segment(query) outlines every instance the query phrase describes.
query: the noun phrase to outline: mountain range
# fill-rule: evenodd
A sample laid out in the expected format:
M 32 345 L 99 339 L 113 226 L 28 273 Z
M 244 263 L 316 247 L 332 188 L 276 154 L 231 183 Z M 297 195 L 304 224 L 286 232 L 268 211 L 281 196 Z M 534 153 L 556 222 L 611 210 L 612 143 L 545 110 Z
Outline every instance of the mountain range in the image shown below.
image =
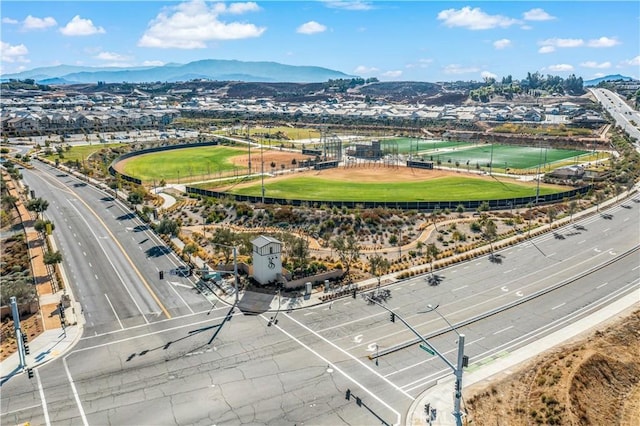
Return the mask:
M 583 84 L 585 87 L 596 86 L 600 83 L 606 81 L 630 81 L 634 79 L 632 78 L 627 76 L 619 75 L 621 74 L 616 74 L 614 75 L 609 75 L 589 80 L 584 81 Z
M 210 59 L 181 64 L 171 63 L 159 66 L 122 68 L 114 67 L 89 67 L 62 65 L 51 67 L 44 67 L 13 74 L 6 74 L 1 76 L 1 81 L 31 79 L 35 80 L 40 84 L 62 84 L 95 83 L 99 81 L 107 83 L 140 83 L 160 81 L 167 82 L 189 81 L 198 79 L 224 81 L 267 82 L 290 82 L 295 83 L 324 82 L 331 79 L 353 78 L 354 76 L 338 71 L 316 66 L 299 66 L 287 65 L 274 62 L 249 62 L 234 60 L 218 60 Z

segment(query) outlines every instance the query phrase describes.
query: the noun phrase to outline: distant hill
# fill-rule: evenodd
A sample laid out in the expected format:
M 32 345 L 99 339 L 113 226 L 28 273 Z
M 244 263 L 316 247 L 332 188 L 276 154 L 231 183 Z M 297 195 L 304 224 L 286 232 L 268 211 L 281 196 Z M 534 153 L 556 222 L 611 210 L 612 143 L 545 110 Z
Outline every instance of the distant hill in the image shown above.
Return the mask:
M 596 86 L 600 83 L 604 81 L 618 81 L 620 80 L 625 81 L 629 81 L 634 79 L 632 78 L 627 76 L 619 75 L 621 74 L 617 74 L 613 75 L 609 75 L 602 77 L 590 80 L 587 80 L 583 82 L 584 87 L 592 86 Z
M 100 68 L 60 65 L 61 66 L 39 68 L 14 74 L 6 74 L 1 76 L 1 80 L 6 81 L 10 79 L 22 80 L 27 79 L 34 79 L 38 82 L 63 81 L 67 84 L 104 82 L 109 83 L 117 83 L 126 82 L 131 83 L 188 81 L 194 79 L 225 81 L 232 80 L 251 82 L 291 82 L 295 83 L 322 82 L 332 79 L 350 78 L 355 77 L 341 72 L 325 68 L 313 66 L 295 66 L 282 64 L 274 62 L 248 62 L 233 60 L 201 60 L 184 64 L 177 64 L 173 63 L 155 67 L 138 67 L 126 68 L 104 67 Z

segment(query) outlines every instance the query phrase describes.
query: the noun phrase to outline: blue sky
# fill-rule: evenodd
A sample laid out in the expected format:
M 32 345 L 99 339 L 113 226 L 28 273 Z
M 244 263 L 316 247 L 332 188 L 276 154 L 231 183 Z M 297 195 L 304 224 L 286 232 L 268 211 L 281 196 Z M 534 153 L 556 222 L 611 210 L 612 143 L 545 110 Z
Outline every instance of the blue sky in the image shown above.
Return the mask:
M 320 66 L 364 77 L 376 77 L 383 81 L 430 81 L 481 80 L 485 76 L 524 78 L 528 72 L 566 76 L 573 73 L 586 79 L 616 73 L 640 78 L 640 3 L 636 1 L 609 2 L 583 1 L 492 1 L 378 1 L 352 0 L 224 2 L 198 0 L 182 1 L 19 1 L 3 0 L 0 5 L 1 25 L 1 73 L 6 74 L 51 65 L 118 66 L 137 66 L 187 62 L 204 59 L 231 59 L 247 61 L 273 61 L 286 64 Z

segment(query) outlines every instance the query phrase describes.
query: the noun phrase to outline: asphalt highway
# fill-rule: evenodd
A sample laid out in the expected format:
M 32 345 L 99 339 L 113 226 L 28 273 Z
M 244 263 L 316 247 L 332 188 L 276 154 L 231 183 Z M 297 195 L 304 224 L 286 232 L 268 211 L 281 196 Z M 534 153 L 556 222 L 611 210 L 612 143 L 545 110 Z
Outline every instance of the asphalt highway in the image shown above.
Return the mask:
M 40 368 L 36 381 L 19 376 L 3 385 L 2 423 L 30 422 L 34 424 L 87 424 L 149 425 L 172 424 L 394 424 L 402 422 L 410 405 L 419 394 L 452 371 L 440 359 L 421 350 L 411 335 L 398 321 L 390 323 L 388 312 L 357 297 L 278 314 L 278 324 L 269 326 L 269 314 L 250 316 L 231 312 L 225 304 L 216 305 L 186 287 L 172 286 L 154 279 L 158 269 L 178 265 L 172 255 L 148 256 L 148 249 L 159 245 L 157 239 L 140 249 L 141 241 L 154 238 L 146 230 L 134 231 L 139 224 L 106 195 L 61 176 L 38 187 L 38 177 L 24 173 L 37 194 L 54 184 L 55 200 L 47 211 L 57 224 L 74 217 L 67 242 L 60 243 L 85 310 L 99 309 L 101 322 L 88 327 L 78 345 L 65 356 Z M 639 292 L 640 199 L 636 198 L 540 237 L 496 253 L 493 261 L 487 256 L 437 271 L 440 284 L 432 287 L 424 275 L 389 286 L 392 296 L 386 303 L 428 339 L 450 362 L 455 362 L 456 336 L 436 312 L 422 313 L 431 304 L 466 337 L 465 353 L 470 356 L 470 370 L 482 367 L 624 295 Z M 75 269 L 75 259 L 86 262 L 84 252 L 108 267 L 91 280 L 94 269 Z M 102 292 L 129 310 L 112 312 Z M 109 239 L 117 240 L 123 249 L 118 253 L 118 243 L 107 249 Z M 101 218 L 93 220 L 84 202 Z M 92 231 L 79 231 L 85 220 Z M 163 313 L 152 292 L 170 315 Z M 53 216 L 56 210 L 65 208 L 65 214 Z M 126 292 L 123 283 L 132 285 Z

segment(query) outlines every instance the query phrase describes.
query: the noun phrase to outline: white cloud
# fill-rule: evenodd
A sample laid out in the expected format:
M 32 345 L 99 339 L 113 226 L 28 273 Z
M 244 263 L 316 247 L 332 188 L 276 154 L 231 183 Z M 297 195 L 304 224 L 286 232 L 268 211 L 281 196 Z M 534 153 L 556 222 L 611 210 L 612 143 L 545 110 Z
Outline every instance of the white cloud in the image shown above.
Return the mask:
M 370 10 L 374 8 L 371 2 L 364 1 L 360 0 L 324 0 L 323 2 L 327 7 L 331 8 L 357 11 Z
M 25 63 L 30 62 L 25 56 L 29 53 L 27 48 L 24 44 L 14 45 L 8 44 L 10 43 L 0 42 L 0 52 L 1 62 L 12 63 L 18 62 Z
M 438 13 L 437 19 L 443 21 L 446 26 L 451 27 L 460 27 L 467 28 L 471 30 L 485 30 L 499 27 L 506 28 L 519 22 L 518 20 L 500 15 L 488 15 L 479 8 L 473 8 L 466 6 L 459 10 L 453 9 L 444 10 Z
M 104 28 L 100 27 L 96 27 L 90 19 L 86 19 L 82 18 L 79 15 L 75 15 L 64 27 L 60 28 L 60 32 L 64 35 L 69 36 L 85 36 L 105 33 Z
M 4 24 L 18 24 L 19 22 L 20 21 L 11 18 L 5 17 L 6 18 L 2 18 L 1 22 Z
M 612 47 L 621 43 L 615 38 L 601 37 L 597 39 L 595 39 L 589 40 L 587 44 L 588 47 L 599 48 L 603 48 Z
M 132 58 L 127 56 L 112 52 L 101 52 L 94 58 L 106 61 L 112 61 L 117 62 L 128 61 Z
M 611 63 L 607 61 L 606 62 L 598 63 L 594 61 L 587 61 L 580 64 L 583 67 L 587 68 L 602 69 L 606 69 L 611 67 Z
M 412 69 L 413 68 L 427 68 L 433 63 L 433 59 L 420 59 L 415 63 L 411 63 L 406 65 L 406 68 Z
M 537 51 L 540 53 L 547 53 L 554 52 L 558 48 L 572 48 L 584 46 L 585 43 L 583 39 L 577 39 L 552 38 L 544 40 L 537 43 L 542 47 Z
M 210 6 L 202 0 L 194 0 L 163 9 L 154 20 L 150 21 L 147 29 L 138 42 L 138 46 L 143 47 L 190 49 L 205 48 L 208 41 L 219 40 L 229 40 L 259 37 L 266 31 L 266 27 L 259 27 L 253 24 L 237 22 L 225 22 L 220 19 L 220 15 L 229 14 L 235 15 L 243 13 L 256 11 L 261 9 L 254 3 L 235 3 L 228 7 L 223 3 L 215 3 Z
M 566 72 L 571 71 L 575 68 L 571 65 L 567 64 L 556 64 L 548 67 L 549 71 L 560 72 Z
M 540 8 L 535 8 L 523 13 L 523 19 L 530 21 L 544 21 L 557 19 L 553 16 L 548 14 L 547 12 Z
M 379 71 L 379 69 L 375 67 L 368 67 L 363 65 L 359 65 L 354 69 L 354 73 L 359 75 L 362 74 L 370 74 L 375 73 Z
M 457 64 L 452 64 L 448 65 L 443 68 L 443 72 L 446 74 L 463 74 L 474 73 L 480 71 L 478 68 L 474 67 L 463 67 Z
M 607 74 L 600 72 L 596 73 L 595 72 L 593 76 L 596 78 L 603 77 Z
M 233 3 L 225 10 L 231 14 L 243 14 L 249 12 L 256 12 L 262 9 L 254 2 L 247 2 L 245 3 Z
M 500 50 L 500 49 L 504 49 L 512 46 L 512 44 L 511 40 L 507 39 L 501 39 L 493 42 L 493 44 L 494 48 Z
M 296 32 L 302 34 L 307 34 L 307 35 L 319 33 L 326 31 L 327 27 L 315 21 L 310 21 L 303 24 L 297 28 Z
M 166 63 L 165 62 L 158 60 L 146 60 L 148 61 L 143 61 L 142 64 L 144 66 L 162 66 Z
M 401 77 L 403 73 L 401 70 L 391 70 L 382 73 L 381 76 L 382 77 L 394 79 Z
M 633 66 L 640 66 L 640 55 L 638 56 L 637 56 L 628 60 L 625 60 L 621 62 L 622 65 Z
M 481 73 L 481 77 L 484 79 L 489 78 L 493 79 L 497 79 L 497 75 L 488 71 L 482 71 Z
M 554 38 L 550 38 L 552 39 L 547 39 L 539 42 L 538 44 L 542 46 L 551 46 L 555 48 L 568 48 L 579 47 L 584 45 L 584 39 L 572 39 Z
M 30 30 L 45 29 L 49 27 L 56 26 L 57 24 L 56 20 L 52 17 L 39 18 L 28 15 L 23 22 L 23 30 Z

